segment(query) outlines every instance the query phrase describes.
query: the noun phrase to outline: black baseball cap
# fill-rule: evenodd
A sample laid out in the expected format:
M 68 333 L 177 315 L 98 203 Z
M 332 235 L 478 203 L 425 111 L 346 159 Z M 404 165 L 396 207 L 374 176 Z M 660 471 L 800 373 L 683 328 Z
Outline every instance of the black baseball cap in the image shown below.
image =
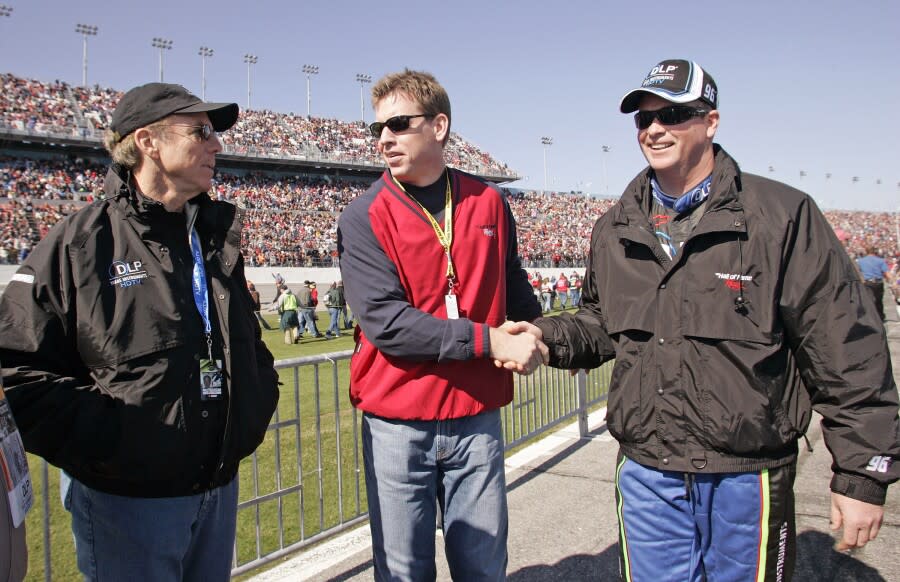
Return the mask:
M 122 97 L 113 113 L 110 129 L 115 133 L 117 142 L 139 128 L 144 127 L 175 113 L 207 113 L 215 131 L 222 132 L 232 127 L 239 117 L 239 106 L 235 103 L 206 103 L 191 93 L 181 85 L 154 82 L 139 86 L 130 90 Z
M 676 104 L 683 104 L 698 100 L 705 102 L 713 109 L 718 109 L 718 92 L 716 84 L 712 77 L 695 62 L 681 59 L 665 60 L 654 66 L 644 79 L 640 87 L 629 92 L 621 99 L 620 108 L 621 113 L 629 113 L 637 111 L 640 100 L 645 94 L 652 94 Z

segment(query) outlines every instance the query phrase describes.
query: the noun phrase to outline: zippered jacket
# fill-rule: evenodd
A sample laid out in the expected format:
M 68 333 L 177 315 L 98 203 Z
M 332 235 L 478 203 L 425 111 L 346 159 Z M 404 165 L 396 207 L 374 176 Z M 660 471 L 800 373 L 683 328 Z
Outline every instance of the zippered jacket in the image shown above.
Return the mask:
M 223 396 L 215 401 L 201 399 L 200 359 L 209 357 L 203 322 L 192 292 L 192 260 L 185 213 L 168 213 L 162 205 L 133 192 L 126 184 L 130 176 L 111 169 L 105 182 L 106 197 L 56 224 L 19 269 L 0 300 L 0 358 L 6 390 L 26 447 L 93 489 L 124 496 L 161 497 L 189 495 L 231 482 L 241 459 L 251 454 L 262 441 L 278 400 L 278 381 L 271 354 L 262 342 L 246 282 L 240 249 L 242 214 L 233 204 L 212 201 L 203 193 L 187 204 L 197 205 L 195 226 L 201 243 L 206 273 L 213 357 L 221 362 Z
M 350 203 L 339 218 L 338 243 L 345 298 L 359 321 L 355 334 L 357 345 L 351 360 L 350 399 L 357 408 L 385 418 L 408 420 L 437 420 L 471 416 L 503 406 L 512 399 L 512 373 L 495 367 L 490 357 L 489 328 L 500 326 L 507 318 L 532 320 L 541 313 L 518 257 L 514 220 L 504 196 L 495 187 L 458 170 L 448 170 L 453 192 L 453 228 L 452 259 L 458 279 L 453 291 L 458 303 L 459 319 L 448 319 L 445 296 L 448 292 L 447 258 L 427 217 L 411 196 L 399 188 L 387 171 L 360 197 Z M 442 192 L 437 220 L 443 224 L 444 196 Z
M 567 368 L 592 368 L 615 357 L 608 402 L 607 427 L 630 459 L 662 470 L 714 473 L 752 471 L 794 462 L 799 438 L 806 432 L 813 408 L 822 414 L 825 443 L 834 457 L 832 491 L 873 503 L 883 503 L 886 485 L 899 477 L 898 398 L 883 326 L 872 300 L 827 221 L 808 195 L 783 184 L 741 172 L 732 158 L 716 145 L 712 190 L 705 212 L 673 260 L 663 251 L 648 217 L 651 205 L 650 170 L 646 169 L 628 186 L 618 204 L 598 220 L 593 230 L 580 311 L 537 321 L 551 352 L 551 365 Z

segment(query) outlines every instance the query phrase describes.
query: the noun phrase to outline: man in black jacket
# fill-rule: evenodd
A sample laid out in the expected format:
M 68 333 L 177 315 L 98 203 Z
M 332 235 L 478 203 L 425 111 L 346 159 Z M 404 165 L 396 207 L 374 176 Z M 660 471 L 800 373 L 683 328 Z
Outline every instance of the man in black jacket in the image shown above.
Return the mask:
M 238 465 L 262 442 L 279 396 L 272 356 L 263 343 L 246 282 L 240 250 L 242 212 L 233 205 L 207 197 L 221 145 L 216 132 L 228 130 L 238 118 L 237 104 L 205 103 L 176 84 L 149 83 L 125 93 L 114 112 L 105 143 L 114 161 L 105 181 L 105 197 L 64 220 L 49 233 L 14 275 L 0 302 L 0 356 L 7 393 L 28 450 L 61 468 L 71 479 L 64 502 L 71 514 L 79 569 L 87 580 L 229 580 L 236 522 Z
M 713 141 L 719 122 L 717 87 L 709 74 L 693 61 L 665 60 L 652 69 L 641 86 L 622 98 L 621 112 L 635 114 L 638 142 L 649 164 L 627 187 L 618 204 L 595 223 L 579 312 L 518 325 L 548 344 L 551 366 L 589 369 L 615 357 L 608 401 L 607 426 L 621 446 L 616 476 L 622 575 L 628 580 L 789 580 L 795 555 L 793 483 L 799 440 L 808 428 L 812 407 L 823 415 L 823 435 L 834 460 L 831 486 L 832 528 L 843 528 L 838 549 L 860 548 L 879 533 L 886 487 L 898 478 L 898 402 L 884 330 L 873 303 L 827 221 L 809 196 L 785 185 L 741 172 L 734 160 Z

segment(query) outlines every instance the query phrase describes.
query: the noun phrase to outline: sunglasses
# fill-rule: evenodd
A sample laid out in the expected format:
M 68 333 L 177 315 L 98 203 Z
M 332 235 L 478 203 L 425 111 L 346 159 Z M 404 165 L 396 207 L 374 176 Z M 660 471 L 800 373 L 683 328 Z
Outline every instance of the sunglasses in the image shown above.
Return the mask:
M 701 117 L 707 113 L 707 110 L 681 105 L 673 105 L 656 110 L 648 111 L 639 111 L 635 113 L 634 118 L 636 127 L 640 130 L 646 129 L 653 123 L 654 119 L 658 119 L 661 124 L 667 126 L 681 124 L 695 117 Z
M 215 130 L 208 124 L 195 125 L 189 124 L 170 124 L 166 127 L 178 126 L 192 128 L 188 133 L 189 136 L 195 137 L 200 141 L 207 141 L 216 134 Z
M 383 122 L 375 122 L 369 125 L 369 130 L 372 136 L 376 138 L 380 138 L 384 128 L 386 127 L 394 133 L 402 132 L 408 129 L 410 125 L 410 120 L 419 117 L 431 118 L 436 116 L 433 114 L 417 114 L 415 115 L 399 115 L 391 117 Z

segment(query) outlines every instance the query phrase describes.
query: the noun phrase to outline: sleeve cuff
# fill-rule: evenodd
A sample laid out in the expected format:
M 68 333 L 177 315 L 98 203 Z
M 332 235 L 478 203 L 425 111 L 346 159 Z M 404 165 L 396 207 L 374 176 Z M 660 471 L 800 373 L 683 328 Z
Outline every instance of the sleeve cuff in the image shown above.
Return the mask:
M 831 480 L 830 489 L 835 493 L 861 501 L 877 505 L 884 505 L 886 497 L 886 486 L 870 479 L 864 477 L 846 474 L 835 474 Z
M 473 322 L 473 354 L 475 359 L 485 358 L 489 356 L 490 352 L 489 327 L 485 324 Z

